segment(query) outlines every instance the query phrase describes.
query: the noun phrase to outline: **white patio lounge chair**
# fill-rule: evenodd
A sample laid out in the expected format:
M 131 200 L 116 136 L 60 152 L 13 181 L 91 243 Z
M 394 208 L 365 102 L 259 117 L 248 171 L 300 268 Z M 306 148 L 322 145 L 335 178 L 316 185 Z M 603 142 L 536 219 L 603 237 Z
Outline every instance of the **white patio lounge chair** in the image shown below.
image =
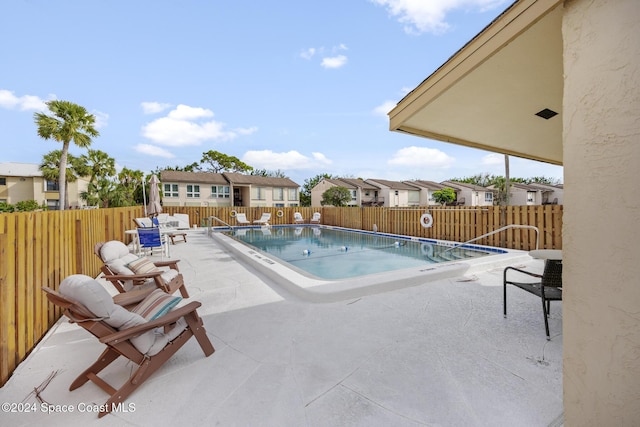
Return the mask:
M 236 221 L 239 225 L 246 225 L 251 224 L 249 220 L 247 220 L 246 215 L 247 214 L 241 213 L 237 213 L 235 217 Z
M 311 219 L 310 218 L 310 223 L 315 223 L 320 224 L 321 214 L 320 212 L 314 212 L 314 213 Z
M 271 217 L 271 213 L 262 213 L 262 216 L 258 219 L 253 221 L 254 224 L 268 225 L 268 223 Z
M 294 215 L 294 223 L 304 223 L 304 219 L 301 213 L 299 212 L 295 212 Z

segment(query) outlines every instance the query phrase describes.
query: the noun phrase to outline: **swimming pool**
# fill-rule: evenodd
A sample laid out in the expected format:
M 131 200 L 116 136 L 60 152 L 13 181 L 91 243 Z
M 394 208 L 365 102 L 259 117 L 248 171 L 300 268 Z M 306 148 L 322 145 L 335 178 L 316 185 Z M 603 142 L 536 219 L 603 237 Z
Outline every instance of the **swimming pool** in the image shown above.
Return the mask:
M 476 245 L 465 245 L 463 249 L 449 249 L 458 243 L 326 226 L 308 226 L 235 227 L 231 236 L 228 228 L 212 228 L 209 235 L 213 239 L 238 261 L 278 285 L 304 299 L 316 302 L 337 301 L 417 285 L 436 280 L 463 276 L 530 260 L 527 252 Z M 304 264 L 311 260 L 318 261 L 318 271 L 305 271 Z M 333 274 L 333 270 L 343 270 L 336 274 L 337 279 L 322 277 L 323 271 Z M 333 231 L 344 232 L 342 239 L 333 239 Z M 378 264 L 393 264 L 391 268 L 378 269 Z M 366 260 L 357 268 L 355 260 L 361 257 Z M 264 250 L 260 247 L 266 240 L 269 244 Z M 364 239 L 367 244 L 358 244 L 353 243 Z M 352 274 L 345 270 L 353 270 Z
M 313 227 L 284 227 L 239 229 L 224 233 L 272 256 L 317 279 L 338 280 L 414 267 L 422 267 L 432 264 L 486 256 L 499 251 L 493 248 L 469 247 L 455 247 L 424 239 L 410 239 L 405 236 L 397 236 L 378 233 L 371 233 L 335 228 Z M 499 250 L 502 254 L 507 251 Z

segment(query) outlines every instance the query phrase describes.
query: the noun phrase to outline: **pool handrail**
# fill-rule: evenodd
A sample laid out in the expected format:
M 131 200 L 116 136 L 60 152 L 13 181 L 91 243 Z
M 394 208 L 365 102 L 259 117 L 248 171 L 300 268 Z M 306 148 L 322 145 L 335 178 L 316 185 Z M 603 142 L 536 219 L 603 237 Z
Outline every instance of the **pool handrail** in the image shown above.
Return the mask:
M 538 249 L 539 245 L 539 230 L 536 226 L 517 224 L 511 224 L 500 228 L 484 234 L 478 237 L 471 239 L 467 241 L 453 246 L 441 252 L 444 253 L 459 247 L 475 241 L 489 236 L 509 229 L 514 228 L 532 229 L 536 231 L 536 244 L 535 248 Z
M 231 230 L 233 230 L 233 226 L 224 221 L 219 218 L 215 216 L 208 216 L 207 219 L 208 232 L 211 233 L 212 224 L 212 220 L 215 220 L 227 226 Z

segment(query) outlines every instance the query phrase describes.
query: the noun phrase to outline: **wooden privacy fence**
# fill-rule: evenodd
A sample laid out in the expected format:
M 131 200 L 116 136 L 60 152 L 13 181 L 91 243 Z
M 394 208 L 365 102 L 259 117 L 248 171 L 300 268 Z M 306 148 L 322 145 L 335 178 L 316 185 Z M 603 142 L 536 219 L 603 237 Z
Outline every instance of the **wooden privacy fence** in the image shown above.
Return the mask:
M 22 361 L 60 316 L 60 310 L 49 304 L 40 287 L 45 286 L 57 289 L 61 280 L 72 274 L 98 275 L 100 264 L 98 258 L 92 253 L 95 242 L 115 239 L 122 240 L 126 229 L 131 228 L 133 218 L 142 215 L 142 207 L 125 208 L 14 213 L 0 214 L 0 386 L 4 384 L 18 364 Z
M 56 289 L 63 279 L 72 274 L 99 275 L 100 261 L 93 253 L 95 242 L 111 240 L 125 240 L 125 231 L 134 227 L 133 218 L 143 216 L 143 207 L 124 208 L 16 213 L 0 213 L 0 386 L 4 385 L 14 370 L 61 315 L 60 311 L 48 303 L 40 287 L 47 286 Z M 420 237 L 463 242 L 509 224 L 533 225 L 540 230 L 540 249 L 562 249 L 562 205 L 544 206 L 476 207 L 431 207 L 428 211 L 433 217 L 433 227 L 425 228 L 420 225 L 420 218 L 427 208 L 337 208 L 331 207 L 261 208 L 231 207 L 164 207 L 164 213 L 184 213 L 189 215 L 190 225 L 207 226 L 209 217 L 215 217 L 230 225 L 237 225 L 232 214 L 243 212 L 251 221 L 260 217 L 263 212 L 271 212 L 271 225 L 292 224 L 294 213 L 299 211 L 307 222 L 315 212 L 321 212 L 321 224 L 350 228 L 379 231 Z M 515 249 L 528 250 L 535 248 L 536 233 L 530 230 L 513 229 L 483 239 L 475 243 Z M 223 225 L 218 221 L 214 220 L 212 225 Z

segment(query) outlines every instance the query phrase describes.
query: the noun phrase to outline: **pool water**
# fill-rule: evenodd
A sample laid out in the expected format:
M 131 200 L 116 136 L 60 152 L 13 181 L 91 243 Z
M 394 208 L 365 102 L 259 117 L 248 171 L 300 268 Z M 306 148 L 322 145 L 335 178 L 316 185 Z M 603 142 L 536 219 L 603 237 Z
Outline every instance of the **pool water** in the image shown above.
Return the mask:
M 243 243 L 279 259 L 293 267 L 317 278 L 335 280 L 428 265 L 438 263 L 462 260 L 490 255 L 497 251 L 476 246 L 451 249 L 451 245 L 438 244 L 436 241 L 383 234 L 313 226 L 294 227 L 287 226 L 264 228 L 240 228 L 233 231 L 224 233 Z

